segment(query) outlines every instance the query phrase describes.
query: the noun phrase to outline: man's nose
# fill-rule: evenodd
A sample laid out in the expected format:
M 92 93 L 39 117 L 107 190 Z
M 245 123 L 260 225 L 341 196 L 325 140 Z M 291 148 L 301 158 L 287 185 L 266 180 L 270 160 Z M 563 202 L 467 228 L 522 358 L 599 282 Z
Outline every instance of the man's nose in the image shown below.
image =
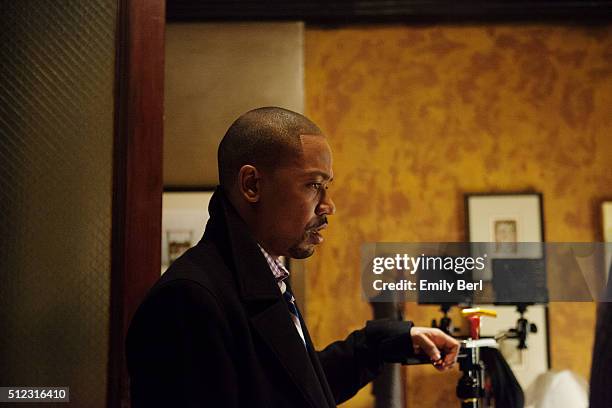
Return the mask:
M 326 190 L 322 198 L 322 199 L 317 207 L 316 212 L 317 215 L 332 215 L 334 214 L 336 209 L 335 205 L 328 192 Z

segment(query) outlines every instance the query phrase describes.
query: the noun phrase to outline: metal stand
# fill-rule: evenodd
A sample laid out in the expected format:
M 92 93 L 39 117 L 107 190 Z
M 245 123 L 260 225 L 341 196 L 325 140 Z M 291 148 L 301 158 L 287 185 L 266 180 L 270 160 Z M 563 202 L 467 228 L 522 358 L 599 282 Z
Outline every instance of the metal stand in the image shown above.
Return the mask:
M 440 304 L 440 310 L 443 314 L 443 316 L 440 320 L 439 326 L 435 318 L 432 321 L 432 328 L 438 328 L 447 334 L 452 336 L 454 331 L 454 326 L 453 328 L 452 319 L 447 315 L 452 306 L 452 304 Z
M 518 344 L 517 348 L 521 350 L 527 349 L 527 339 L 529 333 L 537 333 L 537 327 L 535 323 L 530 323 L 524 316 L 525 313 L 529 304 L 522 303 L 516 305 L 517 311 L 520 315 L 519 319 L 517 320 L 516 327 L 512 328 L 507 331 L 503 333 L 503 335 L 497 337 L 497 340 L 500 341 L 507 339 L 518 339 Z
M 484 395 L 484 365 L 480 359 L 480 347 L 497 347 L 497 342 L 493 339 L 483 339 L 473 340 L 462 340 L 461 349 L 458 357 L 459 367 L 463 374 L 459 380 L 456 389 L 456 395 L 461 401 L 461 408 L 482 408 L 480 402 Z

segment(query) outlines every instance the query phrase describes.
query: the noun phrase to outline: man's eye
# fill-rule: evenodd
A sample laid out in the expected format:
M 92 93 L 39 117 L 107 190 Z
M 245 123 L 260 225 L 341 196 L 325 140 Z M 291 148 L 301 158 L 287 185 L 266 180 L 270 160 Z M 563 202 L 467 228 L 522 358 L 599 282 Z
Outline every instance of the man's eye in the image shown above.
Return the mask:
M 311 183 L 310 182 L 309 187 L 315 190 L 321 190 L 322 188 L 322 184 L 320 183 Z

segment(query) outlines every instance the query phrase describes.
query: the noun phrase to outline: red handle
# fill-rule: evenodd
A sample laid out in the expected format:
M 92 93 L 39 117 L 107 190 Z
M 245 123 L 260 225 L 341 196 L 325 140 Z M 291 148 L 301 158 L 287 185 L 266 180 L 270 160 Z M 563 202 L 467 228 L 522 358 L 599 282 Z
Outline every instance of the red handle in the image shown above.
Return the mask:
M 480 338 L 480 315 L 473 315 L 466 318 L 468 319 L 470 326 L 470 337 L 475 340 L 476 340 Z

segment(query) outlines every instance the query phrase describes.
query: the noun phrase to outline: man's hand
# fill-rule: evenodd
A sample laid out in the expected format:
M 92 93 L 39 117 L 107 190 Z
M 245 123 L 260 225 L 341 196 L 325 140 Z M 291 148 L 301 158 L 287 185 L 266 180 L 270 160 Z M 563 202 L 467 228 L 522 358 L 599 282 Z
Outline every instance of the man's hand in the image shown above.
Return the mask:
M 424 353 L 429 356 L 436 368 L 441 371 L 452 367 L 456 361 L 460 345 L 458 341 L 436 328 L 412 327 L 410 333 L 415 353 Z M 443 360 L 441 353 L 445 354 Z

